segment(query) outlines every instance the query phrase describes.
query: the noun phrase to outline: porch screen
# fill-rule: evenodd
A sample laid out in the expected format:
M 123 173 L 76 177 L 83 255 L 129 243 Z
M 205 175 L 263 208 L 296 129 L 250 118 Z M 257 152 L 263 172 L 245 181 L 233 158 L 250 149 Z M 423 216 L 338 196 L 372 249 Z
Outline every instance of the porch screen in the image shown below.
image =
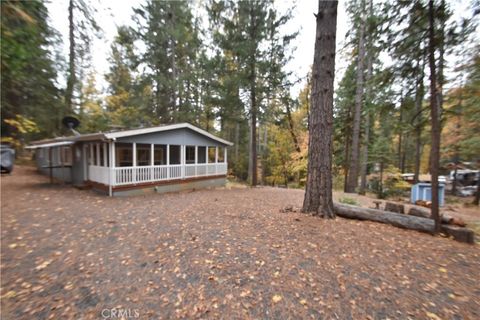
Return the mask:
M 218 161 L 219 163 L 223 163 L 225 162 L 224 155 L 225 150 L 224 147 L 218 147 Z
M 151 149 L 151 145 L 149 144 L 138 144 L 136 145 L 137 157 L 137 166 L 146 166 L 150 165 L 150 161 L 151 157 L 150 155 Z
M 194 164 L 195 162 L 195 146 L 186 146 L 185 149 L 186 157 L 185 155 L 186 164 Z
M 215 163 L 216 161 L 215 157 L 215 153 L 216 147 L 210 147 L 212 146 L 208 147 L 208 163 Z
M 167 163 L 167 154 L 166 150 L 167 146 L 165 145 L 154 145 L 154 165 L 166 165 Z
M 170 165 L 176 165 L 180 164 L 180 158 L 181 160 L 180 153 L 180 145 L 170 145 L 170 154 L 169 152 L 170 160 Z
M 197 163 L 206 163 L 206 147 L 204 146 L 199 146 L 198 149 L 198 156 Z
M 133 145 L 128 143 L 116 143 L 115 146 L 115 150 L 116 152 L 115 157 L 116 167 L 128 167 L 133 166 Z

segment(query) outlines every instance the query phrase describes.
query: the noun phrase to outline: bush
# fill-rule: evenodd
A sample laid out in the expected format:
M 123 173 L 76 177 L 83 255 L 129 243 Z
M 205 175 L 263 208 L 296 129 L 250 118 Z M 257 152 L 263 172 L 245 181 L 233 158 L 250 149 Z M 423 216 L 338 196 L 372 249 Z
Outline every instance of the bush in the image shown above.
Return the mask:
M 385 171 L 383 177 L 383 187 L 380 183 L 379 175 L 376 175 L 370 179 L 369 184 L 369 188 L 372 192 L 376 194 L 379 199 L 384 199 L 389 197 L 402 196 L 407 195 L 410 190 L 411 186 L 409 183 L 403 180 L 400 172 L 397 168 L 389 166 Z
M 344 197 L 339 199 L 339 202 L 342 203 L 350 205 L 358 205 L 357 201 L 354 199 L 346 197 Z

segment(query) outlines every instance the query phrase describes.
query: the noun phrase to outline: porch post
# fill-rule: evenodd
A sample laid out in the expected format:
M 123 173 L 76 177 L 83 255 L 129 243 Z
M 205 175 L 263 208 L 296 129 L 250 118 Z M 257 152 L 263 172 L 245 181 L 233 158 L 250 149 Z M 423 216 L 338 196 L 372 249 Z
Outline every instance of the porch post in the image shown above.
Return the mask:
M 135 141 L 132 145 L 132 166 L 133 164 L 132 173 L 132 182 L 135 183 L 136 181 L 136 175 L 137 159 L 136 144 Z
M 91 142 L 89 145 L 90 153 L 89 155 L 90 161 L 89 165 L 94 165 L 94 159 L 93 154 L 94 146 Z
M 228 170 L 227 154 L 227 147 L 226 147 L 222 150 L 224 150 L 223 153 L 223 160 L 225 163 L 225 174 L 227 174 Z
M 110 145 L 111 145 L 110 160 L 110 169 L 112 173 L 112 186 L 116 185 L 116 168 L 115 170 L 116 162 L 116 156 L 115 143 L 113 140 Z
M 198 146 L 195 146 L 195 162 L 194 160 L 195 166 L 195 176 L 197 176 L 198 160 Z
M 100 166 L 100 147 L 99 143 L 97 143 L 95 144 L 96 150 L 96 165 L 99 166 Z
M 180 145 L 180 155 L 181 173 L 181 178 L 184 179 L 185 177 L 185 145 Z
M 218 146 L 215 146 L 215 174 L 219 173 L 218 172 Z
M 104 157 L 103 162 L 105 167 L 108 167 L 109 165 L 107 160 L 108 158 L 108 152 L 107 143 L 103 143 L 103 159 Z
M 168 143 L 166 146 L 166 157 L 167 173 L 167 179 L 170 179 L 170 163 L 169 159 L 170 153 L 170 146 Z
M 113 178 L 112 159 L 112 154 L 111 156 L 112 150 L 112 146 L 113 142 L 110 141 L 108 144 L 108 151 L 110 154 L 109 159 L 110 163 L 106 164 L 108 172 L 109 182 L 108 184 L 109 188 L 109 196 L 111 197 L 113 193 L 112 186 L 113 182 Z M 105 145 L 106 147 L 106 144 Z
M 151 148 L 150 153 L 151 157 L 150 160 L 150 180 L 155 180 L 154 177 L 154 144 L 151 144 Z

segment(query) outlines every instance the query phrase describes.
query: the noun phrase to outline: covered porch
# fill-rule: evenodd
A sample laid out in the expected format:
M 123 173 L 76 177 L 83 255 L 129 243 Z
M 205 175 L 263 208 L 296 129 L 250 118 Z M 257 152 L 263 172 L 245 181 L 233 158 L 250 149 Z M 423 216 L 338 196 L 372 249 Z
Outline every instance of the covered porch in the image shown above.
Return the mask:
M 227 172 L 227 148 L 219 146 L 155 144 L 133 143 L 121 143 L 113 141 L 107 142 L 90 142 L 84 144 L 83 151 L 86 156 L 84 166 L 85 180 L 111 187 L 152 183 L 159 181 L 178 180 L 212 176 L 225 176 Z

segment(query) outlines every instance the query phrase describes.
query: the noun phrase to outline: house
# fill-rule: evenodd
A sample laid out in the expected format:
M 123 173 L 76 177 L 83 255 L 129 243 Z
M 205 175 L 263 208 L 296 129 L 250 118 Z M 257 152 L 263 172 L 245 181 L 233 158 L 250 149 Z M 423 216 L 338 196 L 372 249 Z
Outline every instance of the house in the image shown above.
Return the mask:
M 227 147 L 233 144 L 188 123 L 181 123 L 155 127 L 113 132 L 85 134 L 33 142 L 28 148 L 35 150 L 35 159 L 39 171 L 53 178 L 79 186 L 88 185 L 111 196 L 137 194 L 147 191 L 167 192 L 224 185 L 226 181 L 227 167 Z

